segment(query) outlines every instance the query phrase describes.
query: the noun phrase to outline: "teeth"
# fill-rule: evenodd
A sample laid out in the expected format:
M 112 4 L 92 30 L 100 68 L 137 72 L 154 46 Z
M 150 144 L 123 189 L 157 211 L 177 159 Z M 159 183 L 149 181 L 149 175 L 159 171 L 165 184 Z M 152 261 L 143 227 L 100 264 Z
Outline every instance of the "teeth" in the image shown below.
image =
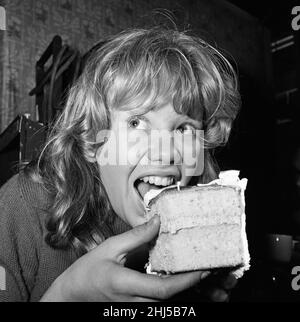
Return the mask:
M 158 177 L 154 177 L 154 184 L 157 185 L 161 185 L 162 181 L 162 179 Z
M 168 182 L 168 178 L 163 178 L 161 181 L 161 185 L 166 186 L 167 186 Z
M 154 184 L 158 186 L 167 186 L 171 185 L 174 181 L 174 177 L 169 177 L 151 176 L 147 176 L 139 179 L 145 182 L 145 183 L 149 182 L 150 184 Z

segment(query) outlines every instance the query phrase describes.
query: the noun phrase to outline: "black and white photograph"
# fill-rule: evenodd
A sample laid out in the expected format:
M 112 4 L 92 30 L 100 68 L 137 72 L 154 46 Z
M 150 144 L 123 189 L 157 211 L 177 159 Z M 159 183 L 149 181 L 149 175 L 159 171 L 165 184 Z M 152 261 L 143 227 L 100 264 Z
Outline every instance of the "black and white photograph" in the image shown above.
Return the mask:
M 258 303 L 300 302 L 300 1 L 179 0 L 0 0 L 0 311 L 3 302 L 102 302 L 97 308 L 98 319 L 201 318 L 201 309 L 209 303 Z

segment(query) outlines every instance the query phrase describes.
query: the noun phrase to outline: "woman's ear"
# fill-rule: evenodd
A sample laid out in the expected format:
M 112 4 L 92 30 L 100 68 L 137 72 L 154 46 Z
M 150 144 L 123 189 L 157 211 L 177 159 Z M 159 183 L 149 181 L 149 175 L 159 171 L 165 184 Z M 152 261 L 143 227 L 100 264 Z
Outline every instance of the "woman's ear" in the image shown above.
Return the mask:
M 96 142 L 93 146 L 88 153 L 87 158 L 88 162 L 89 162 L 93 163 L 97 161 L 97 154 L 100 148 L 108 141 L 108 137 L 107 136 L 99 135 L 98 133 L 97 137 Z
M 98 150 L 94 148 L 93 150 L 89 151 L 87 156 L 86 158 L 88 162 L 93 163 L 97 161 L 96 157 L 97 151 Z

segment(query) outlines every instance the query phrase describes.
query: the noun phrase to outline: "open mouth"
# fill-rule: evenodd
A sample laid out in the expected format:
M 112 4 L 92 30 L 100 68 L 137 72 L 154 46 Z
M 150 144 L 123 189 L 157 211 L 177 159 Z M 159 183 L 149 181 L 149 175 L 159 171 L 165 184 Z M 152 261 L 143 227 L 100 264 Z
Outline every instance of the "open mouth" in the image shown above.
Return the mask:
M 158 176 L 146 176 L 136 180 L 134 183 L 134 186 L 141 198 L 143 200 L 146 193 L 152 189 L 156 189 L 156 190 L 175 184 L 175 177 L 173 176 L 168 176 L 164 177 Z

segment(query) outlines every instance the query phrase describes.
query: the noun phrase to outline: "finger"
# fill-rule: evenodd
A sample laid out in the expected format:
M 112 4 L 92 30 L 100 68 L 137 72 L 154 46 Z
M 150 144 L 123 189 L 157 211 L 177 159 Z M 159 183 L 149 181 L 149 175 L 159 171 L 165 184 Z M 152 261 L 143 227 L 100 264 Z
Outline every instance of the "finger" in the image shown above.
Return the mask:
M 210 293 L 209 296 L 212 301 L 217 302 L 223 302 L 228 301 L 229 297 L 228 293 L 225 290 L 221 289 L 214 289 L 209 292 Z
M 159 300 L 150 298 L 140 297 L 134 297 L 133 300 L 135 302 L 159 302 Z
M 162 277 L 149 274 L 146 274 L 135 271 L 134 270 L 126 269 L 126 279 L 122 279 L 122 281 L 117 281 L 119 290 L 123 292 L 127 292 L 132 295 L 141 296 L 147 298 L 157 299 L 162 300 L 166 299 L 176 294 L 194 286 L 200 280 L 203 273 L 202 271 L 183 273 L 167 276 L 169 277 Z
M 111 243 L 112 251 L 116 256 L 120 256 L 129 252 L 144 244 L 145 243 L 149 242 L 154 239 L 157 235 L 159 231 L 160 220 L 158 216 L 154 216 L 150 221 L 146 223 L 136 227 L 124 233 L 111 238 Z
M 237 280 L 233 274 L 228 274 L 228 276 L 224 277 L 222 281 L 222 285 L 225 290 L 230 290 L 236 286 L 237 282 Z

